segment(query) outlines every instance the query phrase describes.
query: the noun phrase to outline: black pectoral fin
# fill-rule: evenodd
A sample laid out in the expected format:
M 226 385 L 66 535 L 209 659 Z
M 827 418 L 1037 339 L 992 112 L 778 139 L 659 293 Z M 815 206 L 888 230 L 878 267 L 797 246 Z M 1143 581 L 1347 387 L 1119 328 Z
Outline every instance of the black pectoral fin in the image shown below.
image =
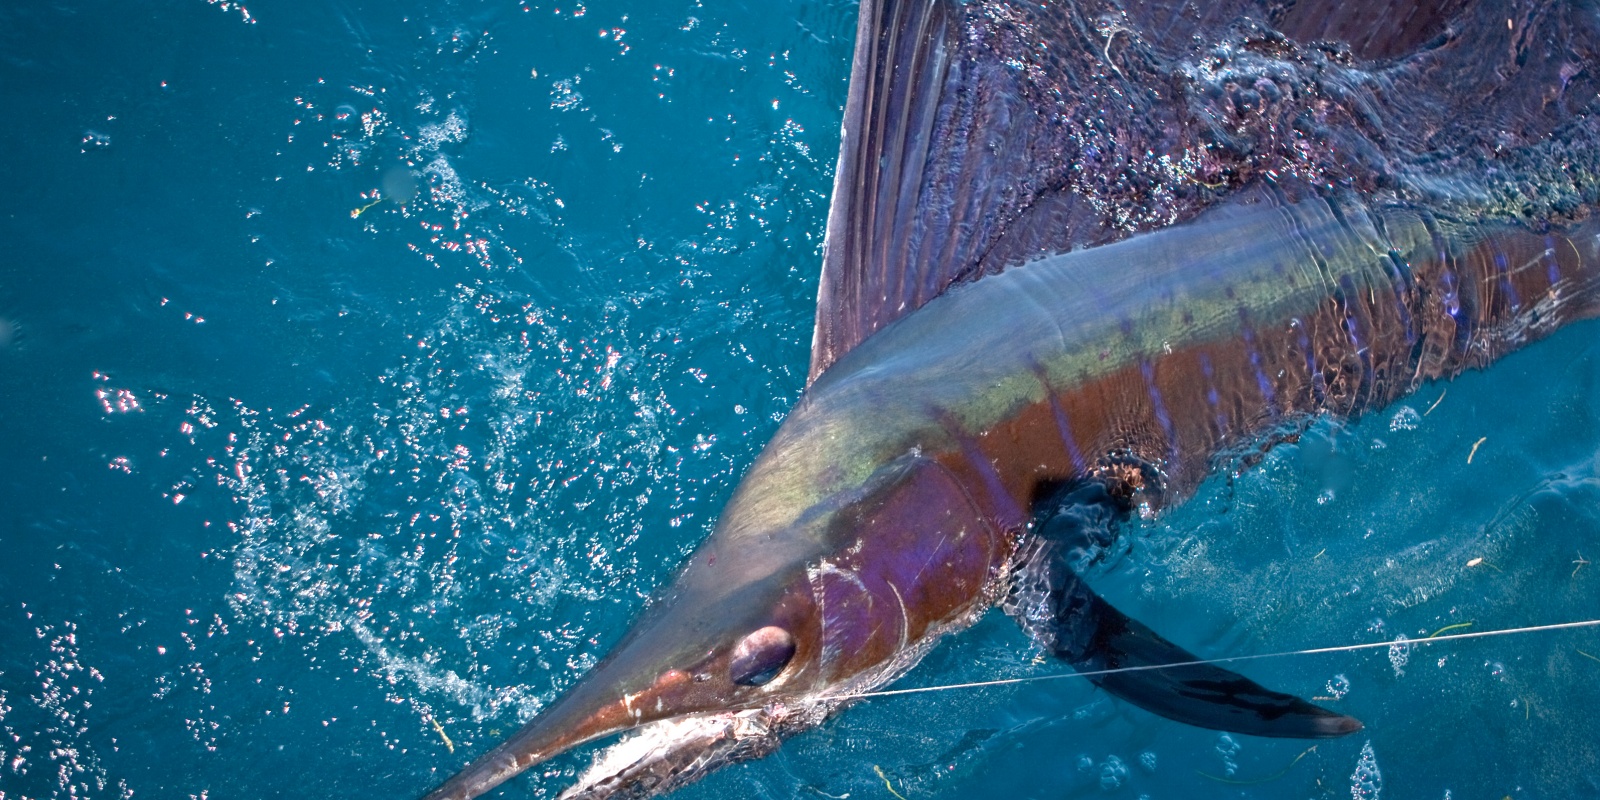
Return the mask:
M 1111 537 L 1102 527 L 1113 523 L 1118 513 L 1111 499 L 1090 486 L 1074 494 L 1072 499 L 1091 501 L 1063 508 L 1026 546 L 1004 607 L 1035 639 L 1109 693 L 1160 716 L 1199 727 L 1259 736 L 1287 738 L 1333 738 L 1361 730 L 1361 722 L 1293 696 L 1273 691 L 1241 675 L 1212 664 L 1198 664 L 1199 658 L 1114 608 L 1077 575 L 1072 565 L 1085 561 L 1085 549 Z
M 1156 634 L 1153 630 L 1122 613 L 1095 595 L 1085 611 L 1095 614 L 1093 638 L 1072 663 L 1076 668 L 1088 672 L 1178 664 L 1183 666 L 1110 672 L 1087 677 L 1112 694 L 1160 716 L 1204 728 L 1258 736 L 1285 738 L 1335 738 L 1361 730 L 1359 721 L 1312 704 L 1298 697 L 1273 691 L 1241 675 L 1212 664 L 1194 664 L 1199 658 Z

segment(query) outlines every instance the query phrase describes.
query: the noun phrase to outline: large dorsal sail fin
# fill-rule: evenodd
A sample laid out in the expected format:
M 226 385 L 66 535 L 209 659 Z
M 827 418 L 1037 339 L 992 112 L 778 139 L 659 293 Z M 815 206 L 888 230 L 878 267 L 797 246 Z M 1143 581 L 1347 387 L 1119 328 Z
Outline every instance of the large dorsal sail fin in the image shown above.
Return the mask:
M 869 335 L 959 283 L 1049 254 L 1099 244 L 1180 222 L 1270 175 L 1369 194 L 1421 192 L 1409 171 L 1418 164 L 1424 178 L 1453 163 L 1469 176 L 1511 135 L 1526 143 L 1545 136 L 1594 82 L 1580 43 L 1588 41 L 1583 13 L 1556 5 L 1508 30 L 1504 14 L 1467 0 L 1369 0 L 1353 8 L 1338 0 L 1081 0 L 1075 3 L 936 0 L 862 0 L 822 272 L 810 373 L 811 380 Z M 1322 48 L 1326 41 L 1344 41 L 1353 63 Z M 1561 46 L 1541 48 L 1536 43 L 1552 38 Z
M 812 355 L 811 378 L 893 316 L 884 307 L 901 303 L 889 299 L 890 283 L 903 292 L 900 278 L 916 283 L 915 275 L 890 275 L 890 269 L 905 269 L 888 261 L 887 251 L 902 252 L 911 241 L 907 215 L 915 206 L 940 103 L 956 45 L 951 5 L 943 0 L 862 0 L 826 242 Z
M 1040 196 L 1061 187 L 1078 145 L 1111 135 L 1111 127 L 1069 142 L 1089 102 L 1113 81 L 1134 88 L 1133 77 L 1093 57 L 1096 33 L 1079 29 L 1084 19 L 1078 10 L 1040 10 L 1036 4 L 960 3 L 953 0 L 863 0 L 826 241 L 811 368 L 811 379 L 876 330 L 939 295 L 953 283 L 998 270 L 1016 258 L 989 259 L 996 243 L 1009 236 L 1031 254 L 1058 250 L 1081 240 L 1076 230 L 1101 228 L 1101 213 L 1080 213 L 1070 202 L 1034 209 Z M 1153 95 L 1131 105 L 1147 113 L 1156 106 Z M 1073 74 L 1071 85 L 1054 85 L 1051 76 Z

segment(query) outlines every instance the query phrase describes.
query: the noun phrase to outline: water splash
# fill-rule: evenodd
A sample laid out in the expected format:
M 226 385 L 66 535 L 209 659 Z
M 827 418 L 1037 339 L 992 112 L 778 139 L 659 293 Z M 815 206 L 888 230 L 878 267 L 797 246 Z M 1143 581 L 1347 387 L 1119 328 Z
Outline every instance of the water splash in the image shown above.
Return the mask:
M 42 649 L 33 652 L 34 678 L 29 691 L 12 693 L 0 688 L 0 785 L 8 774 L 20 780 L 29 776 L 54 775 L 54 782 L 34 784 L 49 787 L 49 798 L 115 797 L 126 800 L 134 795 L 124 779 L 112 780 L 96 747 L 97 735 L 91 731 L 91 710 L 98 699 L 105 677 L 99 669 L 83 661 L 77 623 L 69 621 L 35 624 L 33 634 Z M 26 642 L 14 642 L 19 655 L 27 650 Z M 34 615 L 23 605 L 24 614 L 31 619 Z

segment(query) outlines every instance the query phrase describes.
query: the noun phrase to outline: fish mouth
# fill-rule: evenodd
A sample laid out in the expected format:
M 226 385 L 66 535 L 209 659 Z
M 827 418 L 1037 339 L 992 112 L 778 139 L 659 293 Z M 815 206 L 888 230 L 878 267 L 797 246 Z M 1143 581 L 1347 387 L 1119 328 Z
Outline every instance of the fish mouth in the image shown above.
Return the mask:
M 617 800 L 656 797 L 698 780 L 710 772 L 735 762 L 759 758 L 771 753 L 786 737 L 819 724 L 837 707 L 838 701 L 818 700 L 797 702 L 773 702 L 760 708 L 691 714 L 640 725 L 597 754 L 592 765 L 558 797 L 562 800 Z
M 640 800 L 667 794 L 732 763 L 764 757 L 774 751 L 786 738 L 824 723 L 832 714 L 859 700 L 863 694 L 890 683 L 910 670 L 948 633 L 970 626 L 992 602 L 985 600 L 947 623 L 932 628 L 925 637 L 904 647 L 893 659 L 867 672 L 813 694 L 775 698 L 760 707 L 690 713 L 637 725 L 596 755 L 593 763 L 559 796 L 559 800 Z
M 559 795 L 559 800 L 638 800 L 664 795 L 693 782 L 722 767 L 771 754 L 787 737 L 820 725 L 841 708 L 860 699 L 862 694 L 889 683 L 910 670 L 948 631 L 968 626 L 982 612 L 971 612 L 904 649 L 896 658 L 878 668 L 816 694 L 775 699 L 760 707 L 691 713 L 637 725 L 601 751 L 574 783 Z

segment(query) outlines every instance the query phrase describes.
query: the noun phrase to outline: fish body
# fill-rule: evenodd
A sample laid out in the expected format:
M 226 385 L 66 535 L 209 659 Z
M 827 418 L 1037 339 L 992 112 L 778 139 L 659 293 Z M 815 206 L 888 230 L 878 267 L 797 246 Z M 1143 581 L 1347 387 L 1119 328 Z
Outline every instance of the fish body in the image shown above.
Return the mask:
M 970 57 L 980 33 L 1003 37 L 1051 19 L 1048 7 L 1032 20 L 1007 2 L 975 6 L 878 0 L 864 5 L 829 237 L 811 385 L 742 480 L 708 538 L 605 660 L 522 730 L 428 795 L 426 800 L 467 800 L 576 745 L 626 730 L 565 797 L 652 796 L 683 785 L 728 762 L 765 755 L 789 734 L 817 725 L 856 696 L 900 677 L 940 640 L 1002 602 L 1056 655 L 1081 669 L 1178 662 L 1194 658 L 1095 597 L 1061 557 L 1083 537 L 1082 530 L 1033 524 L 1040 510 L 1071 489 L 1074 503 L 1158 507 L 1185 497 L 1220 464 L 1247 468 L 1264 449 L 1322 414 L 1352 417 L 1495 358 L 1600 310 L 1600 226 L 1579 206 L 1542 215 L 1468 214 L 1485 200 L 1409 201 L 1398 194 L 1262 178 L 1195 211 L 1186 222 L 1087 247 L 1081 214 L 1052 211 L 1050 189 L 1019 211 L 1011 197 L 982 200 L 1007 170 L 962 160 L 1000 148 L 1021 89 L 986 102 L 965 91 L 1009 75 Z M 1101 687 L 1158 713 L 1194 724 L 1268 736 L 1337 736 L 1360 724 L 1213 667 L 1101 680 Z M 1003 269 L 984 267 L 974 235 L 1015 256 Z M 1579 136 L 1564 181 L 1589 186 L 1575 171 L 1596 149 Z M 1002 209 L 973 218 L 962 205 Z
M 1373 210 L 1316 199 L 1292 204 L 1264 203 L 1222 210 L 1198 221 L 1112 245 L 1046 258 L 950 292 L 861 345 L 822 376 L 794 413 L 793 428 L 831 431 L 806 447 L 823 463 L 882 462 L 892 454 L 917 451 L 959 476 L 988 521 L 1007 529 L 1053 485 L 1083 477 L 1108 455 L 1124 454 L 1160 468 L 1169 496 L 1182 497 L 1215 468 L 1218 454 L 1259 443 L 1272 432 L 1325 413 L 1347 417 L 1387 405 L 1432 380 L 1453 378 L 1594 312 L 1597 274 L 1595 224 L 1539 233 L 1508 225 L 1448 222 L 1406 207 Z
M 908 647 L 966 624 L 1001 596 L 1034 509 L 1057 489 L 1128 462 L 1153 466 L 1156 478 L 1142 496 L 1155 505 L 1181 499 L 1228 457 L 1248 464 L 1267 445 L 1323 414 L 1348 418 L 1384 406 L 1424 385 L 1478 367 L 1600 309 L 1600 225 L 1539 234 L 1508 226 L 1448 223 L 1410 209 L 1367 210 L 1316 199 L 1289 205 L 1262 202 L 1112 245 L 1040 260 L 949 292 L 866 341 L 819 377 L 746 477 L 717 530 L 684 576 L 714 583 L 719 563 L 742 569 L 737 553 L 768 551 L 771 531 L 805 529 L 807 578 L 788 589 L 818 622 L 821 651 L 784 686 L 817 697 L 852 694 L 891 679 L 909 666 Z M 829 523 L 805 525 L 806 514 L 837 503 Z
M 764 754 L 786 735 L 818 723 L 853 695 L 883 685 L 909 669 L 942 635 L 961 629 L 1003 598 L 1034 505 L 1056 488 L 1126 460 L 1154 466 L 1160 476 L 1145 496 L 1164 503 L 1182 497 L 1231 452 L 1246 459 L 1276 432 L 1289 432 L 1321 413 L 1349 416 L 1387 404 L 1431 380 L 1453 377 L 1595 312 L 1600 281 L 1600 237 L 1594 224 L 1540 234 L 1517 228 L 1445 222 L 1410 209 L 1367 210 L 1316 199 L 1292 204 L 1263 201 L 1117 244 L 1043 259 L 949 292 L 869 339 L 822 375 L 774 436 L 671 591 L 582 686 L 639 686 L 595 710 L 579 689 L 533 723 L 554 744 L 502 755 L 533 760 L 614 730 L 658 722 L 617 766 L 602 762 L 577 797 L 669 789 L 730 761 Z M 727 691 L 726 630 L 752 631 L 785 630 L 795 647 L 772 680 Z M 588 715 L 547 730 L 570 703 Z M 696 759 L 665 758 L 683 750 Z

